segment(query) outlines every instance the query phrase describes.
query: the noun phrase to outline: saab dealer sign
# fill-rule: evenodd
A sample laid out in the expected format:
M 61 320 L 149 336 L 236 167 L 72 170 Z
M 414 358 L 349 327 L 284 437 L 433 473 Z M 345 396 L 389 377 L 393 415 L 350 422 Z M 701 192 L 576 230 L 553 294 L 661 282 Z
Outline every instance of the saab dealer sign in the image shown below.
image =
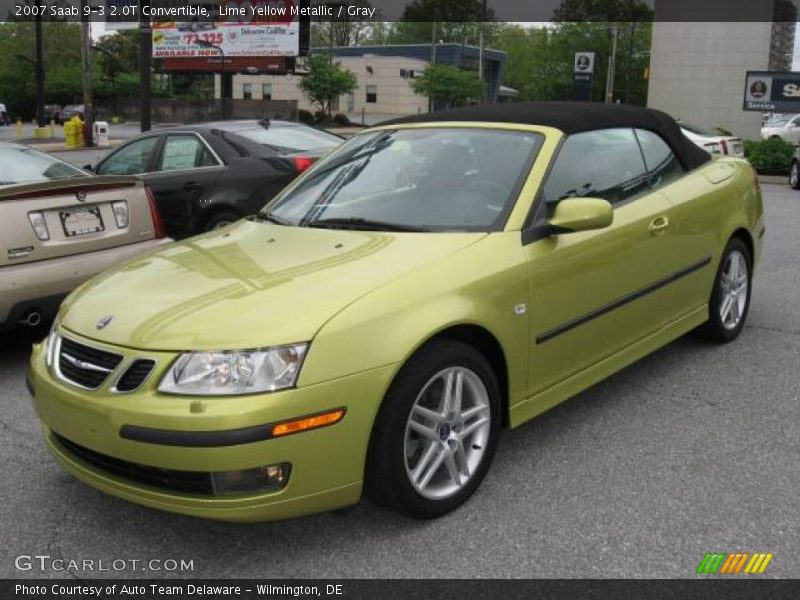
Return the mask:
M 749 111 L 800 112 L 800 72 L 782 72 L 747 71 L 746 78 L 743 109 Z

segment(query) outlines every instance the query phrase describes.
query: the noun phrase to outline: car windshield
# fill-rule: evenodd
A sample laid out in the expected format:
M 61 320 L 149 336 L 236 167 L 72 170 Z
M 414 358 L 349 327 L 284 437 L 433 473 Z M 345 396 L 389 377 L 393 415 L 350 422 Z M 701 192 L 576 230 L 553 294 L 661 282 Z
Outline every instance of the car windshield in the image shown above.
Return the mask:
M 90 176 L 86 172 L 63 161 L 29 148 L 13 145 L 0 145 L 0 185 L 7 185 L 20 183 L 55 180 Z
M 337 136 L 313 128 L 297 125 L 299 126 L 284 126 L 254 127 L 250 129 L 240 129 L 234 130 L 235 133 L 271 150 L 281 153 L 290 153 L 311 150 L 326 150 L 342 144 L 342 139 Z
M 530 132 L 476 128 L 424 128 L 370 131 L 353 138 L 318 163 L 295 185 L 289 188 L 262 211 L 262 217 L 285 224 L 312 227 L 396 231 L 492 231 L 501 229 L 542 142 L 542 134 Z

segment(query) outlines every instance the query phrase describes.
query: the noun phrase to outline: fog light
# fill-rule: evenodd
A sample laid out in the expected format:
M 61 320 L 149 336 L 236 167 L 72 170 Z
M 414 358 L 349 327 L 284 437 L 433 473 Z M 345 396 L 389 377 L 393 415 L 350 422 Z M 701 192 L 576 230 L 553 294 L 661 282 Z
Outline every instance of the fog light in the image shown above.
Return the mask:
M 291 466 L 289 462 L 237 471 L 217 472 L 210 473 L 214 494 L 232 494 L 271 490 L 275 491 L 284 488 L 288 480 Z

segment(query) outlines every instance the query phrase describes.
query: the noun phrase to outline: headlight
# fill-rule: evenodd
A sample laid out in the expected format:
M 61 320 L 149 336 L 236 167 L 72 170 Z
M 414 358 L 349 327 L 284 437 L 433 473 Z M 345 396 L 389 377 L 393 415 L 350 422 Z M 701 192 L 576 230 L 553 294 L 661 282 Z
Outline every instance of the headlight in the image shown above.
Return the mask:
M 196 395 L 232 395 L 268 392 L 293 387 L 297 379 L 308 345 L 303 343 L 250 351 L 198 352 L 185 353 L 178 358 L 161 381 L 158 391 L 175 394 Z

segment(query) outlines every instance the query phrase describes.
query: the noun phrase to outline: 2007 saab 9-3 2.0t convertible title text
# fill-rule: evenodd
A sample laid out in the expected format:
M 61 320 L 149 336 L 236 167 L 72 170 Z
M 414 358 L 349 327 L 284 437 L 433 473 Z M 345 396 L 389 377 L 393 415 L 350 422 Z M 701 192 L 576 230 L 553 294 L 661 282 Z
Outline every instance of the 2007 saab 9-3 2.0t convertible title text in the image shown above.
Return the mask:
M 373 499 L 416 517 L 434 517 L 456 508 L 472 494 L 488 470 L 502 427 L 515 427 L 700 325 L 712 339 L 725 343 L 740 334 L 748 311 L 753 270 L 760 257 L 764 230 L 761 193 L 754 171 L 743 159 L 712 157 L 686 139 L 670 116 L 649 109 L 586 104 L 538 103 L 462 109 L 396 120 L 362 132 L 318 162 L 253 217 L 141 256 L 84 284 L 66 299 L 48 338 L 34 349 L 28 381 L 49 449 L 69 472 L 103 491 L 148 506 L 186 514 L 233 521 L 273 520 L 356 504 L 364 491 Z

